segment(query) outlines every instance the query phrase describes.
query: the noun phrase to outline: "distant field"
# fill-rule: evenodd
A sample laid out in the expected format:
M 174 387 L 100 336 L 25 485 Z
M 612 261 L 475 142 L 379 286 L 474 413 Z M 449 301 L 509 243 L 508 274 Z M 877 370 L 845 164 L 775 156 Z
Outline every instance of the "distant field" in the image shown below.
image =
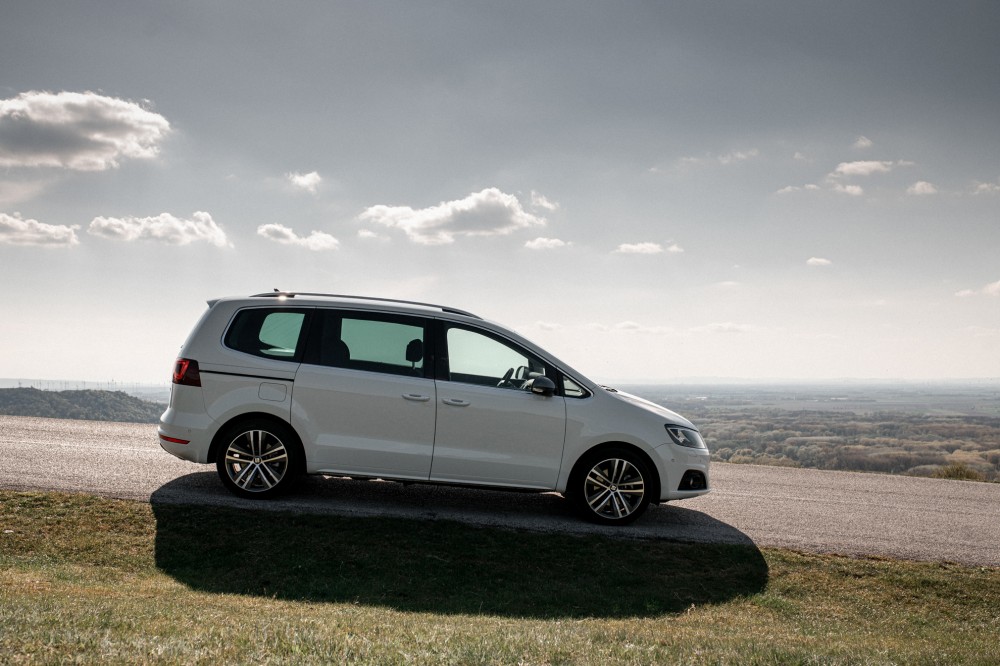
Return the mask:
M 760 386 L 624 386 L 620 387 L 679 412 L 696 423 L 705 435 L 715 460 L 732 462 L 838 470 L 875 472 L 984 481 L 1000 481 L 1000 383 L 976 385 L 887 386 L 856 384 L 841 386 L 778 385 Z M 64 391 L 12 388 L 0 390 L 0 414 L 27 416 L 152 423 L 157 421 L 165 406 L 118 391 L 85 390 Z
M 634 386 L 622 388 L 681 413 L 696 423 L 705 435 L 714 459 L 733 462 L 987 481 L 1000 481 L 1000 386 L 994 383 L 981 385 L 879 386 L 859 385 L 837 386 Z

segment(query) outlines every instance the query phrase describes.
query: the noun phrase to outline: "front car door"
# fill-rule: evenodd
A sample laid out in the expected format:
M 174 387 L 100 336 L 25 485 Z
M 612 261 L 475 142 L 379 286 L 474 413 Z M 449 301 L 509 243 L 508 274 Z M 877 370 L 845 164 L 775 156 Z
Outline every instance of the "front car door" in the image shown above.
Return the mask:
M 562 458 L 566 424 L 565 399 L 559 395 L 539 396 L 524 387 L 534 374 L 556 376 L 541 360 L 515 343 L 484 329 L 442 321 L 438 330 L 437 430 L 430 478 L 435 481 L 466 482 L 547 489 L 555 488 Z

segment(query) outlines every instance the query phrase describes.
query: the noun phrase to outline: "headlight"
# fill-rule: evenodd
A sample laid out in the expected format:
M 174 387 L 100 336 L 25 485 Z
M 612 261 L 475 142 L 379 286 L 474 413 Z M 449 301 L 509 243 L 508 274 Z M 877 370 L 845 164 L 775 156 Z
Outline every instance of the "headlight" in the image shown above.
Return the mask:
M 692 429 L 684 427 L 672 425 L 665 425 L 665 429 L 674 443 L 684 447 L 700 449 L 708 449 L 700 433 Z

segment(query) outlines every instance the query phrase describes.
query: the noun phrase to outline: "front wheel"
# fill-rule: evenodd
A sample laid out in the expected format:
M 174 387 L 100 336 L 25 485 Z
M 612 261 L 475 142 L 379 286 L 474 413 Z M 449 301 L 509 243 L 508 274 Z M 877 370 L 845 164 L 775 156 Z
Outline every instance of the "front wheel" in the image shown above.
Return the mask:
M 269 498 L 285 491 L 294 484 L 300 467 L 298 439 L 290 428 L 274 421 L 257 419 L 236 424 L 223 434 L 216 461 L 217 471 L 225 486 L 236 495 L 248 498 Z
M 593 522 L 610 525 L 623 525 L 631 523 L 645 511 L 649 504 L 656 485 L 647 463 L 631 450 L 614 448 L 601 450 L 588 455 L 582 460 L 570 484 L 569 496 L 583 516 Z

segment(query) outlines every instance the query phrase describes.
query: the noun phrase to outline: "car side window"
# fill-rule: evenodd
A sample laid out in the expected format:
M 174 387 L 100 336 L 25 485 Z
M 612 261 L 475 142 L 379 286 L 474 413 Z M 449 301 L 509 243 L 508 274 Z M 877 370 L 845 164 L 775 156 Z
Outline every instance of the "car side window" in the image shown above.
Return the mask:
M 562 379 L 563 391 L 563 395 L 568 398 L 584 398 L 589 396 L 589 393 L 582 387 L 574 381 L 564 376 Z
M 424 324 L 419 318 L 326 310 L 320 310 L 305 361 L 314 364 L 347 369 L 419 377 L 425 376 L 426 357 Z
M 512 389 L 522 389 L 527 381 L 546 372 L 545 365 L 537 358 L 520 348 L 477 331 L 456 327 L 449 327 L 446 333 L 448 364 L 448 380 L 458 382 Z
M 299 348 L 307 312 L 281 309 L 253 308 L 238 311 L 224 338 L 224 344 L 231 349 L 261 357 L 282 360 L 296 360 Z

